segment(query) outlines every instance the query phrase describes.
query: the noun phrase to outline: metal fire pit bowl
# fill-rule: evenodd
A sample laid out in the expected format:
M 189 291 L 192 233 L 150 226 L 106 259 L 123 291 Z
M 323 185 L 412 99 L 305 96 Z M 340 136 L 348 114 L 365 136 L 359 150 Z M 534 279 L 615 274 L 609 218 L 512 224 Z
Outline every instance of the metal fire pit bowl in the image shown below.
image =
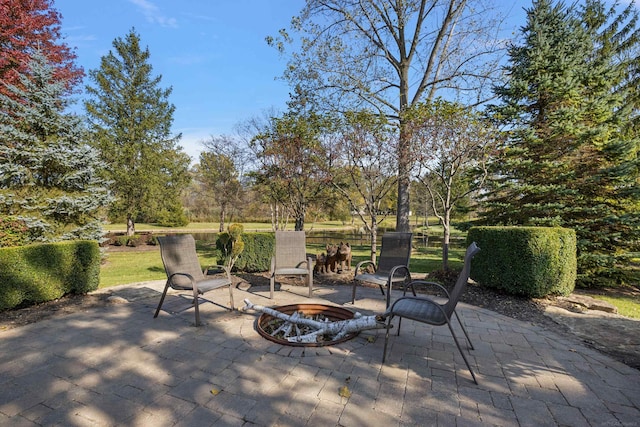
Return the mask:
M 321 304 L 293 304 L 282 306 L 272 308 L 282 313 L 289 315 L 299 311 L 307 315 L 315 315 L 322 314 L 330 321 L 350 320 L 354 318 L 354 313 L 349 310 L 339 307 Z M 258 318 L 256 324 L 256 329 L 261 336 L 268 340 L 282 345 L 298 347 L 317 347 L 333 345 L 347 341 L 358 335 L 358 332 L 348 334 L 338 340 L 329 340 L 320 342 L 308 343 L 289 342 L 288 340 L 274 337 L 267 333 L 264 328 L 269 324 L 267 323 L 275 318 L 263 312 Z

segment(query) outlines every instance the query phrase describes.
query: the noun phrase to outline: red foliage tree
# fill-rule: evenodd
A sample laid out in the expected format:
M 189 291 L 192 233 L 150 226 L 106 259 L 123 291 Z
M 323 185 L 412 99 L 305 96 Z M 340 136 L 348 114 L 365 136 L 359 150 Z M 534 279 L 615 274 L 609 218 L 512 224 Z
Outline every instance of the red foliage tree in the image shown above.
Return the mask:
M 76 84 L 80 83 L 84 73 L 83 69 L 75 65 L 76 54 L 69 46 L 61 42 L 60 28 L 61 14 L 53 8 L 53 0 L 0 0 L 0 83 L 0 92 L 9 95 L 5 84 L 19 85 L 18 75 L 28 73 L 28 67 L 31 56 L 35 50 L 40 50 L 46 57 L 55 70 L 54 75 L 56 79 L 66 82 L 67 87 L 70 91 Z

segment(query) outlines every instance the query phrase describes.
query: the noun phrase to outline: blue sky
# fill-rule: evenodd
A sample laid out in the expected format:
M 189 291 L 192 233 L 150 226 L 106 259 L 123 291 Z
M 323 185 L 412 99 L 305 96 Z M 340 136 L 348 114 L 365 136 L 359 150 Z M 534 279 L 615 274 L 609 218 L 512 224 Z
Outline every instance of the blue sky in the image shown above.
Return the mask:
M 115 38 L 125 36 L 133 26 L 140 35 L 143 46 L 148 46 L 154 75 L 162 75 L 161 87 L 173 86 L 173 92 L 169 99 L 176 107 L 173 130 L 183 135 L 180 144 L 195 161 L 201 149 L 200 141 L 212 135 L 232 134 L 236 124 L 273 107 L 284 110 L 289 91 L 285 82 L 276 79 L 282 72 L 286 63 L 276 50 L 266 45 L 265 36 L 277 34 L 278 29 L 288 27 L 291 17 L 297 14 L 304 4 L 304 0 L 173 0 L 113 0 L 105 1 L 83 0 L 55 0 L 54 6 L 62 15 L 62 34 L 69 46 L 76 47 L 77 63 L 87 71 L 99 67 L 101 57 L 109 53 Z
M 77 62 L 86 72 L 99 67 L 101 57 L 109 53 L 115 38 L 125 36 L 133 26 L 140 35 L 143 46 L 149 47 L 154 75 L 162 75 L 161 87 L 174 87 L 169 101 L 175 105 L 173 132 L 183 134 L 180 144 L 195 162 L 202 148 L 201 141 L 212 135 L 232 135 L 237 124 L 272 108 L 284 111 L 290 90 L 284 81 L 275 79 L 281 75 L 286 63 L 276 50 L 266 45 L 265 36 L 276 35 L 279 28 L 288 27 L 292 16 L 296 15 L 304 5 L 304 0 L 54 0 L 54 6 L 62 15 L 62 35 L 69 46 L 76 48 Z M 504 5 L 504 13 L 508 16 L 507 31 L 515 30 L 524 24 L 523 7 L 531 7 L 531 0 L 516 0 L 511 2 L 495 1 Z

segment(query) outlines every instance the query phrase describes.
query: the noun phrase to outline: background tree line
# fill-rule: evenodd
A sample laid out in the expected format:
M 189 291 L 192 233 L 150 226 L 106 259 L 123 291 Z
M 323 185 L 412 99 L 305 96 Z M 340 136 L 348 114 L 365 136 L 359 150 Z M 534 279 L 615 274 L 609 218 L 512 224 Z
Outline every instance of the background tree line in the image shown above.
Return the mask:
M 575 228 L 579 237 L 579 286 L 612 285 L 630 280 L 631 259 L 638 250 L 638 15 L 635 7 L 589 0 L 571 5 L 547 0 L 534 1 L 527 11 L 527 21 L 517 38 L 506 44 L 506 57 L 498 69 L 494 45 L 461 53 L 469 36 L 481 34 L 488 38 L 487 28 L 474 27 L 460 33 L 446 31 L 465 20 L 472 3 L 477 13 L 482 2 L 449 1 L 437 4 L 422 0 L 392 4 L 380 1 L 353 2 L 337 1 L 308 1 L 305 10 L 292 22 L 292 30 L 300 35 L 300 48 L 288 53 L 290 60 L 285 76 L 294 88 L 288 112 L 271 116 L 257 129 L 247 143 L 261 163 L 253 176 L 271 202 L 280 205 L 300 229 L 311 206 L 332 215 L 325 207 L 327 198 L 348 200 L 350 212 L 375 240 L 376 225 L 385 212 L 397 213 L 397 230 L 408 228 L 408 206 L 411 185 L 425 192 L 429 214 L 436 214 L 445 228 L 445 268 L 448 230 L 457 212 L 469 223 L 500 225 L 548 225 Z M 443 7 L 439 27 L 444 38 L 419 37 L 430 12 Z M 416 52 L 441 64 L 433 68 L 423 63 L 412 79 L 421 83 L 411 89 L 406 69 Z M 482 56 L 487 58 L 481 73 L 476 68 L 472 86 L 464 77 L 469 70 L 461 65 Z M 268 41 L 284 53 L 293 37 L 284 29 Z M 454 93 L 459 102 L 449 102 L 436 95 L 444 90 Z M 319 15 L 336 17 L 323 24 L 313 19 Z M 394 105 L 383 93 L 392 90 L 391 98 L 401 102 Z
M 101 220 L 125 221 L 130 234 L 138 221 L 180 226 L 193 219 L 217 220 L 221 231 L 229 221 L 269 218 L 275 230 L 289 222 L 301 230 L 309 218 L 351 219 L 370 234 L 374 252 L 378 224 L 386 215 L 395 214 L 397 231 L 408 231 L 410 211 L 436 215 L 445 228 L 445 268 L 448 231 L 455 220 L 487 224 L 558 225 L 575 228 L 579 237 L 579 285 L 615 284 L 628 280 L 632 255 L 638 251 L 638 13 L 635 7 L 589 0 L 569 5 L 557 1 L 535 0 L 527 10 L 527 22 L 511 40 L 500 34 L 499 17 L 488 0 L 434 0 L 388 1 L 308 0 L 290 27 L 267 39 L 288 61 L 283 77 L 291 84 L 291 98 L 286 112 L 269 112 L 240 124 L 236 136 L 211 136 L 196 164 L 192 165 L 171 130 L 175 107 L 170 102 L 171 88 L 161 88 L 161 76 L 153 75 L 150 52 L 134 29 L 116 41 L 97 69 L 89 71 L 84 117 L 66 112 L 83 72 L 75 67 L 73 51 L 59 41 L 59 17 L 51 0 L 9 1 L 9 13 L 0 16 L 3 45 L 0 54 L 0 118 L 3 129 L 0 139 L 0 210 L 28 227 L 28 240 L 48 240 L 98 235 Z

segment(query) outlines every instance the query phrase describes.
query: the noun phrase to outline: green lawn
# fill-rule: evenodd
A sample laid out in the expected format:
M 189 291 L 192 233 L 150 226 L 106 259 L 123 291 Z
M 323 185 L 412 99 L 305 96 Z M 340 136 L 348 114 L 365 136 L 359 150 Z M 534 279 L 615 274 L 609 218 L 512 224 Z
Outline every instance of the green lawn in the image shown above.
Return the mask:
M 135 224 L 135 228 L 136 232 L 170 232 L 174 233 L 179 232 L 218 232 L 219 228 L 219 223 L 207 222 L 209 223 L 190 223 L 186 226 L 182 227 L 164 227 L 153 224 L 139 223 Z M 349 230 L 358 229 L 359 226 L 357 222 L 353 225 L 339 221 L 325 221 L 313 223 L 305 223 L 305 231 L 338 230 Z M 251 222 L 243 222 L 245 232 L 267 232 L 272 230 L 271 223 Z M 126 232 L 126 224 L 122 223 L 115 223 L 113 224 L 107 224 L 103 227 L 106 231 L 113 232 Z M 294 224 L 290 223 L 286 228 L 288 230 L 294 230 Z M 386 227 L 392 227 L 395 223 L 395 218 L 392 223 L 390 220 Z M 225 228 L 230 224 L 225 223 Z
M 107 251 L 106 262 L 101 266 L 100 281 L 100 288 L 104 288 L 124 284 L 152 280 L 166 279 L 158 247 L 151 251 L 133 251 L 119 252 Z M 426 248 L 418 246 L 412 255 L 410 265 L 411 273 L 424 274 L 442 268 L 441 249 L 433 246 Z M 640 296 L 627 295 L 623 296 L 601 296 L 596 297 L 609 302 L 617 307 L 621 315 L 634 318 L 640 318 Z M 162 231 L 181 232 L 217 231 L 217 224 L 211 223 L 193 223 L 186 227 L 166 229 L 147 224 L 136 224 L 136 231 Z M 344 225 L 339 221 L 310 224 L 306 225 L 314 230 L 340 230 L 353 229 L 350 225 Z M 453 269 L 461 269 L 465 249 L 460 248 L 450 248 L 449 267 Z M 352 267 L 358 262 L 369 258 L 370 246 L 353 244 L 352 249 L 353 256 Z M 198 245 L 198 253 L 202 266 L 215 265 L 216 261 L 211 255 L 207 248 Z M 245 231 L 271 231 L 270 224 L 258 223 L 245 223 Z M 324 245 L 319 244 L 313 245 L 307 247 L 308 253 L 317 254 L 325 251 Z M 105 228 L 111 231 L 124 231 L 124 224 L 113 224 Z M 436 226 L 429 229 L 430 235 L 440 236 L 441 228 Z
M 110 287 L 122 284 L 132 283 L 166 278 L 159 251 L 113 252 L 108 252 L 105 261 L 101 267 L 100 276 L 100 288 Z
M 100 276 L 100 288 L 105 288 L 118 285 L 153 280 L 167 279 L 164 270 L 158 246 L 155 250 L 112 252 L 107 251 L 107 255 L 105 261 L 101 267 Z M 216 264 L 216 261 L 206 249 L 198 249 L 198 255 L 200 260 L 204 267 Z
M 618 314 L 632 318 L 640 319 L 640 295 L 593 295 L 589 295 L 595 298 L 608 302 L 618 308 Z
M 124 284 L 166 278 L 158 246 L 152 250 L 137 251 L 133 250 L 119 252 L 107 250 L 106 259 L 101 268 L 100 277 L 100 288 L 109 287 Z M 441 251 L 435 247 L 427 249 L 420 248 L 412 255 L 410 267 L 412 272 L 423 274 L 441 268 Z M 353 268 L 358 262 L 369 258 L 370 249 L 366 246 L 352 245 L 353 259 L 352 264 Z M 203 267 L 217 263 L 215 258 L 211 256 L 211 252 L 205 247 L 198 245 L 197 250 L 200 261 Z M 464 249 L 451 249 L 450 254 L 450 266 L 454 269 L 461 268 Z M 326 249 L 321 245 L 308 245 L 308 253 L 318 254 Z

